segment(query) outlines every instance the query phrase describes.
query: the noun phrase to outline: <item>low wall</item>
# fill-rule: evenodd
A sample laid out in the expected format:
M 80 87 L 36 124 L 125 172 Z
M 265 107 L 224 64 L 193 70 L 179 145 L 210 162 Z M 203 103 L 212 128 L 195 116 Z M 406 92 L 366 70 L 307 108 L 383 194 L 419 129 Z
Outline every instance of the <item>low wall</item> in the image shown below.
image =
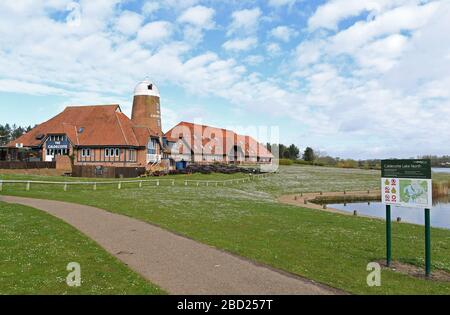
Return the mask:
M 135 178 L 145 174 L 146 169 L 143 167 L 113 167 L 83 166 L 79 166 L 75 165 L 72 169 L 72 176 L 75 177 L 100 178 Z
M 0 169 L 55 169 L 56 167 L 56 162 L 32 162 L 12 161 L 0 161 Z

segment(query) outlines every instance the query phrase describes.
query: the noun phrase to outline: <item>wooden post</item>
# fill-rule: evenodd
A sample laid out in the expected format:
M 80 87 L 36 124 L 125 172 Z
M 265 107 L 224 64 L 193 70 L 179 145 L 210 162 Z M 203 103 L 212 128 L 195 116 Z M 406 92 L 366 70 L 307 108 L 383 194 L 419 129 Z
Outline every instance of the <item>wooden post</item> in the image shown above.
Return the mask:
M 26 185 L 26 191 L 30 191 L 31 185 L 29 181 L 28 181 Z
M 160 186 L 160 182 L 161 181 L 157 180 L 157 186 Z
M 94 191 L 98 190 L 97 189 L 97 185 L 98 184 L 94 183 L 93 188 Z
M 186 179 L 185 184 L 185 186 L 188 186 L 188 181 Z
M 139 183 L 139 188 L 142 188 L 143 187 L 143 183 L 141 180 Z
M 119 191 L 121 189 L 122 185 L 121 181 L 120 183 L 119 181 L 118 187 Z
M 67 183 L 65 183 L 64 186 L 64 190 L 66 193 L 67 189 Z
M 3 180 L 0 179 L 0 192 L 3 191 Z
M 175 184 L 175 180 L 172 180 L 172 186 L 176 185 Z

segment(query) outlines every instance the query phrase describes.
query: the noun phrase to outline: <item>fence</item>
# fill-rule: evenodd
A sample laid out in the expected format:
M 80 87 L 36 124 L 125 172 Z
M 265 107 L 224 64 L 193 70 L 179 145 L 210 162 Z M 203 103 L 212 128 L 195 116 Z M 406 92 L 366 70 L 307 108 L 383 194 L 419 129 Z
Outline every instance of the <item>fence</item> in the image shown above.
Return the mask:
M 0 192 L 3 191 L 4 186 L 8 184 L 23 184 L 26 191 L 32 190 L 32 187 L 36 185 L 54 185 L 61 186 L 64 191 L 68 191 L 70 186 L 81 186 L 85 187 L 90 186 L 93 190 L 97 190 L 97 187 L 110 185 L 115 187 L 119 190 L 123 188 L 124 184 L 136 184 L 138 188 L 143 188 L 145 186 L 169 186 L 202 187 L 217 187 L 221 186 L 223 187 L 230 186 L 237 184 L 249 182 L 267 177 L 270 173 L 265 174 L 248 175 L 248 177 L 225 180 L 195 180 L 165 179 L 143 180 L 131 180 L 109 181 L 102 181 L 94 182 L 88 181 L 78 182 L 72 181 L 62 182 L 22 180 L 0 180 Z
M 0 161 L 0 169 L 55 169 L 56 167 L 56 162 L 44 162 L 38 161 L 34 162 L 16 161 Z
M 143 167 L 109 167 L 87 166 L 72 166 L 72 177 L 79 177 L 90 178 L 94 177 L 99 178 L 135 178 L 145 174 L 146 169 Z

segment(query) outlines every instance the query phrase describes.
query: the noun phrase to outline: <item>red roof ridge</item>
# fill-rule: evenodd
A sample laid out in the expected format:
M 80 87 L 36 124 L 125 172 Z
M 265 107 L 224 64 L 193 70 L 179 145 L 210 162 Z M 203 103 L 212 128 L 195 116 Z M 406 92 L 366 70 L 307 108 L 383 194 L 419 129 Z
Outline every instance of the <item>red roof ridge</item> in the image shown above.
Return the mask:
M 129 142 L 127 138 L 126 137 L 125 133 L 123 129 L 122 124 L 120 121 L 119 116 L 118 118 L 117 112 L 115 116 L 120 128 L 122 134 L 124 138 L 126 144 L 129 145 Z
M 97 107 L 110 107 L 119 108 L 121 112 L 120 105 L 118 104 L 104 104 L 102 105 L 70 105 L 66 106 L 66 109 L 71 108 L 80 108 Z

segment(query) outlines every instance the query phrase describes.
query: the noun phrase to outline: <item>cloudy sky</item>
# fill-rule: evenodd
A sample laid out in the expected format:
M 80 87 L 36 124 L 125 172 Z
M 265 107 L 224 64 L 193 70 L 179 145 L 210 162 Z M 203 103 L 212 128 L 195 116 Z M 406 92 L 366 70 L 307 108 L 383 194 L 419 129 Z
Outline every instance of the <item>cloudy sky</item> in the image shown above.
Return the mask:
M 450 0 L 333 0 L 329 1 L 289 0 L 159 0 L 150 1 L 130 0 L 18 0 L 0 2 L 0 123 L 36 124 L 49 118 L 68 105 L 120 104 L 126 114 L 130 113 L 133 89 L 137 82 L 148 77 L 156 83 L 162 94 L 163 122 L 165 131 L 182 120 L 224 127 L 279 126 L 281 142 L 314 147 L 335 156 L 360 158 L 413 157 L 422 154 L 450 154 Z

